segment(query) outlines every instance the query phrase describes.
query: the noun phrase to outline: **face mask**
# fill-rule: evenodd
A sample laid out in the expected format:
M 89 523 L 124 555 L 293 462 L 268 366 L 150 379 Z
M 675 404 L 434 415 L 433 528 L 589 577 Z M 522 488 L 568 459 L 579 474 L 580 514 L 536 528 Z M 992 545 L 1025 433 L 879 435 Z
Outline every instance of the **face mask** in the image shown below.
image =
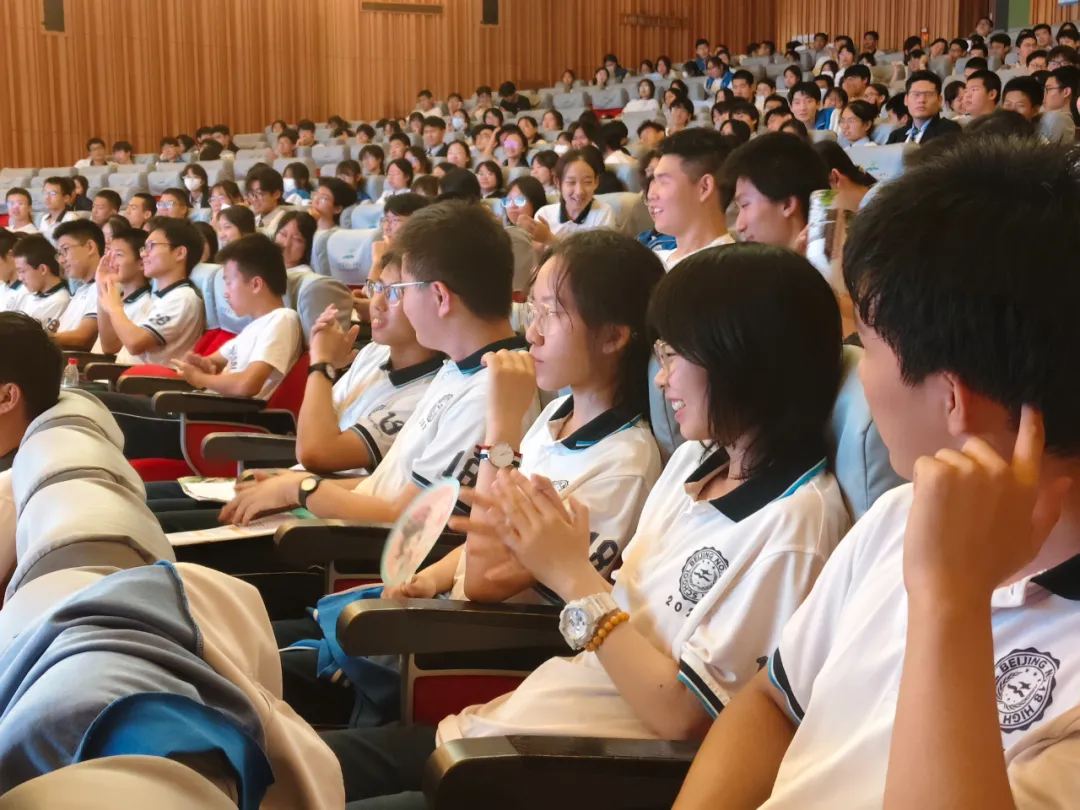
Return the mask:
M 556 144 L 553 151 L 560 155 L 562 155 L 569 151 L 570 147 L 565 144 Z
M 283 181 L 284 190 L 285 194 L 290 194 L 296 190 L 296 184 L 294 178 L 284 178 Z
M 465 123 L 464 119 L 458 118 L 453 118 L 452 123 L 454 130 L 463 130 L 465 127 Z
M 202 184 L 201 178 L 193 176 L 184 177 L 184 185 L 188 190 L 193 192 L 201 188 Z

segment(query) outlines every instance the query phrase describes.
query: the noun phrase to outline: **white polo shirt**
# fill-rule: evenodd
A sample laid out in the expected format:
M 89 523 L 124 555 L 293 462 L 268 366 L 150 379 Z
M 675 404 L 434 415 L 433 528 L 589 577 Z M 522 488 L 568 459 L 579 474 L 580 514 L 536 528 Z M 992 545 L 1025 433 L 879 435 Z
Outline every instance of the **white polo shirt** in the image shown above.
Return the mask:
M 31 235 L 39 232 L 35 224 L 31 223 L 15 228 L 7 228 L 13 232 Z
M 275 235 L 280 220 L 287 210 L 279 205 L 273 210 L 269 214 L 256 216 L 256 224 L 257 230 L 266 235 L 272 239 Z
M 701 699 L 706 710 L 715 715 L 767 660 L 786 623 L 809 592 L 826 560 L 851 523 L 839 487 L 822 460 L 773 465 L 720 498 L 698 501 L 698 494 L 711 478 L 726 468 L 726 454 L 717 450 L 708 455 L 700 442 L 689 442 L 677 449 L 646 501 L 637 531 L 627 547 L 612 595 L 637 630 L 657 649 L 679 663 L 681 681 Z M 584 652 L 573 658 L 553 658 L 544 663 L 512 693 L 443 720 L 438 729 L 439 744 L 455 738 L 525 734 L 651 739 L 657 735 L 625 701 L 594 653 Z
M 10 283 L 0 283 L 0 311 L 22 311 L 24 301 L 30 294 L 24 285 L 17 279 Z
M 98 298 L 96 281 L 92 281 L 88 283 L 79 283 L 66 308 L 60 317 L 57 332 L 68 332 L 78 328 L 84 318 L 97 319 L 97 304 Z
M 486 431 L 486 404 L 489 372 L 480 362 L 485 354 L 503 349 L 525 351 L 529 346 L 523 338 L 516 336 L 488 345 L 456 363 L 448 359 L 437 373 L 389 451 L 374 472 L 356 487 L 355 492 L 389 501 L 396 500 L 411 482 L 422 488 L 443 477 L 455 477 L 465 486 L 475 485 L 479 462 L 476 449 L 483 441 Z M 538 395 L 525 417 L 523 427 L 530 426 L 540 412 Z
M 357 434 L 367 445 L 374 466 L 381 463 L 445 362 L 441 355 L 425 362 L 401 369 L 392 369 L 389 346 L 371 342 L 358 353 L 347 373 L 334 384 L 332 395 L 334 408 L 339 417 L 339 430 L 343 432 L 350 430 Z
M 601 574 L 608 577 L 634 532 L 646 499 L 662 470 L 659 451 L 644 416 L 614 409 L 604 412 L 562 440 L 557 437 L 565 422 L 573 413 L 573 396 L 566 396 L 550 402 L 521 441 L 521 472 L 528 477 L 535 474 L 548 478 L 564 500 L 573 497 L 590 509 L 590 559 Z M 515 597 L 514 601 L 561 603 L 556 594 L 538 582 L 533 589 Z M 465 600 L 466 555 L 460 554 L 451 598 Z
M 784 696 L 798 728 L 781 764 L 771 798 L 762 806 L 769 810 L 842 808 L 849 810 L 881 808 L 905 649 L 908 603 L 903 578 L 903 540 L 912 500 L 912 485 L 905 485 L 882 495 L 841 544 L 809 598 L 790 621 L 769 664 L 771 680 Z M 1076 807 L 1080 790 L 1080 556 L 1055 568 L 992 593 L 995 674 L 1002 748 L 1016 806 L 1025 810 Z
M 672 258 L 679 248 L 667 249 L 668 250 L 659 249 L 652 250 L 662 262 L 666 271 L 670 271 L 675 266 L 682 260 L 703 250 L 722 245 L 726 245 L 735 244 L 736 240 L 730 233 L 725 233 L 723 236 L 719 237 L 699 250 L 691 251 L 676 258 Z
M 156 341 L 158 347 L 133 358 L 124 351 L 132 364 L 168 365 L 173 359 L 181 359 L 192 350 L 205 331 L 205 304 L 196 287 L 185 279 L 154 292 L 150 297 L 147 308 L 139 319 L 129 316 L 133 323 L 150 332 Z
M 232 373 L 242 372 L 254 362 L 263 362 L 271 366 L 273 370 L 256 398 L 268 400 L 299 357 L 301 352 L 303 332 L 300 317 L 295 311 L 286 307 L 280 307 L 254 320 L 243 329 L 239 335 L 222 345 L 217 351 L 227 362 L 228 371 Z
M 38 232 L 45 236 L 49 241 L 55 245 L 55 240 L 53 237 L 53 232 L 60 224 L 74 220 L 79 218 L 74 211 L 65 211 L 59 220 L 55 222 L 50 222 L 48 212 L 42 214 L 37 223 L 37 228 Z
M 71 295 L 66 284 L 62 282 L 47 291 L 28 295 L 23 299 L 21 311 L 37 320 L 46 330 L 55 332 L 60 319 L 71 300 Z
M 554 203 L 542 207 L 536 213 L 536 218 L 546 222 L 553 234 L 557 236 L 570 234 L 579 231 L 589 230 L 602 227 L 615 227 L 615 218 L 613 209 L 602 201 L 594 198 L 586 207 L 576 219 L 571 220 L 562 202 Z
M 123 310 L 129 319 L 136 323 L 143 317 L 150 307 L 152 288 L 147 284 L 130 293 L 122 302 Z M 137 362 L 122 346 L 116 356 L 118 363 L 129 365 L 135 364 Z M 99 335 L 91 352 L 99 354 L 104 352 Z

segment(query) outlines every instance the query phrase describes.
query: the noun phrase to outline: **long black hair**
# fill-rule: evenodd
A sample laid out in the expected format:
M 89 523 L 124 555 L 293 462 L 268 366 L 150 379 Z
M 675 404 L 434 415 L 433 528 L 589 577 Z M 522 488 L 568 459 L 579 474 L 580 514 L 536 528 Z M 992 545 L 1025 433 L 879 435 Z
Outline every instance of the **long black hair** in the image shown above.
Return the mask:
M 649 401 L 648 365 L 650 360 L 652 340 L 646 323 L 649 301 L 654 289 L 664 276 L 664 268 L 657 256 L 637 240 L 608 229 L 597 229 L 575 233 L 558 241 L 547 251 L 539 266 L 555 258 L 559 274 L 553 284 L 556 299 L 566 303 L 568 289 L 573 307 L 590 331 L 607 326 L 624 326 L 629 328 L 629 339 L 619 359 L 614 407 L 632 414 L 647 414 Z
M 842 372 L 842 327 L 838 303 L 829 284 L 804 257 L 782 247 L 747 243 L 706 249 L 679 262 L 655 288 L 649 310 L 649 323 L 675 352 L 706 371 L 710 438 L 720 446 L 731 446 L 741 439 L 750 440 L 742 467 L 747 478 L 774 463 L 826 456 L 825 428 L 839 388 Z

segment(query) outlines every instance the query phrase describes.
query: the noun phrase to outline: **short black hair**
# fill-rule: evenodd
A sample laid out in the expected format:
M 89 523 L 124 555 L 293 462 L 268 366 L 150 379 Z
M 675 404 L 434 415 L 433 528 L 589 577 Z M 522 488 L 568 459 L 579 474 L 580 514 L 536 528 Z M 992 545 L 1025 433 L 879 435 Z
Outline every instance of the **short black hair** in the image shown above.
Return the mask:
M 278 139 L 284 138 L 291 142 L 294 146 L 300 137 L 297 131 L 292 129 L 286 128 L 281 131 L 278 135 Z
M 922 45 L 921 37 L 913 35 L 906 38 L 903 43 L 903 51 L 909 52 L 914 49 L 920 49 Z
M 110 189 L 101 189 L 95 193 L 95 199 L 101 198 L 106 200 L 113 209 L 118 211 L 122 205 L 122 199 L 118 193 Z
M 844 81 L 848 78 L 858 78 L 869 84 L 871 80 L 871 72 L 868 66 L 861 64 L 854 64 L 845 69 L 844 76 Z
M 230 128 L 225 124 L 220 123 L 214 125 L 212 129 L 215 134 L 222 134 L 227 136 L 230 135 Z
M 19 195 L 24 197 L 28 205 L 32 204 L 32 197 L 29 191 L 21 187 L 12 187 L 6 190 L 4 198 L 5 200 L 12 195 Z
M 880 37 L 877 31 L 869 30 L 864 33 L 864 37 L 868 36 L 879 41 Z
M 149 236 L 144 230 L 129 227 L 114 231 L 113 240 L 114 244 L 117 240 L 125 242 L 132 250 L 137 257 L 138 257 Z
M 811 99 L 820 107 L 822 99 L 820 89 L 815 82 L 802 81 L 793 86 L 788 94 L 789 102 L 794 100 L 794 97 L 799 94 L 805 95 Z
M 476 90 L 476 96 L 485 95 L 492 95 L 492 87 L 485 85 L 480 85 Z
M 255 182 L 259 182 L 261 192 L 268 194 L 275 192 L 284 193 L 284 188 L 282 175 L 271 167 L 262 164 L 253 166 L 245 178 L 245 187 L 250 191 L 251 184 Z
M 397 247 L 411 276 L 418 281 L 441 281 L 459 297 L 467 309 L 478 318 L 489 321 L 508 318 L 512 306 L 514 261 L 510 238 L 486 207 L 459 201 L 446 201 L 430 205 L 411 216 L 396 237 Z
M 63 354 L 42 326 L 33 318 L 20 312 L 0 312 L 0 345 L 4 345 L 4 351 L 0 353 L 0 384 L 12 384 L 19 388 L 25 409 L 24 417 L 31 422 L 58 403 L 64 363 Z
M 657 156 L 670 156 L 679 158 L 685 174 L 695 183 L 706 174 L 712 175 L 717 183 L 718 193 L 718 204 L 723 206 L 723 165 L 733 149 L 729 139 L 715 131 L 705 128 L 691 128 L 673 134 L 667 137 L 658 144 L 656 151 Z
M 1008 33 L 999 32 L 990 36 L 989 41 L 992 44 L 1002 44 L 1009 48 L 1012 44 L 1012 40 Z
M 431 204 L 430 200 L 422 195 L 410 192 L 390 196 L 385 202 L 384 213 L 408 217 Z
M 814 143 L 812 147 L 822 160 L 830 171 L 835 170 L 848 179 L 861 186 L 868 187 L 876 184 L 876 179 L 863 169 L 855 164 L 846 150 L 833 140 L 824 140 Z
M 399 131 L 392 134 L 388 139 L 388 143 L 401 142 L 407 147 L 412 144 L 411 138 L 407 135 Z
M 904 380 L 911 386 L 940 371 L 954 374 L 969 387 L 1018 415 L 1022 405 L 1032 405 L 1044 414 L 1047 451 L 1059 456 L 1072 456 L 1080 452 L 1080 388 L 1076 384 L 1080 355 L 1047 349 L 1080 345 L 1080 323 L 1072 303 L 1080 293 L 1080 278 L 1073 269 L 1075 223 L 1080 215 L 1080 185 L 1076 172 L 1076 151 L 1068 146 L 1021 139 L 965 138 L 883 187 L 855 219 L 844 247 L 843 266 L 846 284 L 862 321 L 896 353 Z M 1033 266 L 1029 258 L 1032 244 L 1039 244 L 1040 261 Z M 1009 228 L 986 228 L 984 223 L 1009 221 Z M 956 241 L 955 234 L 973 235 Z
M 96 145 L 100 145 L 103 149 L 105 146 L 105 142 L 100 138 L 96 137 L 92 137 L 87 141 L 86 146 L 86 151 L 89 152 L 92 147 Z
M 1033 33 L 1029 32 L 1022 32 L 1018 35 L 1016 40 L 1016 44 L 1019 49 L 1023 42 L 1029 39 L 1033 41 L 1037 41 Z
M 1017 76 L 1007 82 L 1002 92 L 1002 101 L 1011 92 L 1020 92 L 1027 96 L 1033 106 L 1038 107 L 1042 105 L 1044 98 L 1044 92 L 1043 85 L 1035 78 L 1031 76 Z
M 543 168 L 547 168 L 553 172 L 558 162 L 559 156 L 554 150 L 546 149 L 537 152 L 534 156 L 532 162 L 533 165 L 539 164 Z M 647 122 L 637 129 L 639 135 L 644 127 L 651 124 L 659 129 L 663 132 L 663 127 L 652 122 Z
M 316 129 L 314 122 L 309 119 L 301 119 L 298 123 L 296 127 L 298 131 L 307 131 L 314 132 Z
M 446 127 L 446 123 L 443 118 L 436 116 L 426 116 L 423 121 L 423 127 L 431 127 L 445 131 Z
M 1080 66 L 1080 53 L 1075 49 L 1070 46 L 1062 45 L 1057 45 L 1048 52 L 1047 57 L 1048 61 L 1052 61 L 1060 59 L 1071 65 L 1076 65 Z
M 662 133 L 666 131 L 664 126 L 656 121 L 646 120 L 640 124 L 636 131 L 637 136 L 640 138 L 643 132 L 647 129 L 654 129 Z
M 736 114 L 742 114 L 750 118 L 754 123 L 754 128 L 756 128 L 760 119 L 760 113 L 755 104 L 744 99 L 738 99 L 732 103 L 728 108 L 730 117 L 734 118 Z
M 281 249 L 267 236 L 257 233 L 229 243 L 217 254 L 217 262 L 223 265 L 229 262 L 234 262 L 238 271 L 246 279 L 261 278 L 272 293 L 278 296 L 284 296 L 288 289 L 288 275 Z
M 21 232 L 10 231 L 6 228 L 0 227 L 0 258 L 5 257 L 11 253 L 16 243 L 26 235 Z
M 1019 113 L 1012 110 L 1007 110 L 999 107 L 989 114 L 983 115 L 971 121 L 962 133 L 965 138 L 978 136 L 983 137 L 1001 137 L 1030 138 L 1035 136 L 1036 132 L 1033 123 Z
M 370 139 L 374 138 L 376 134 L 375 129 L 370 125 L 365 123 L 358 126 L 355 133 L 356 135 L 363 134 L 367 136 Z
M 604 163 L 599 151 L 595 147 L 587 146 L 581 149 L 570 149 L 561 156 L 557 162 L 554 171 L 560 185 L 564 173 L 571 164 L 578 162 L 584 162 L 592 168 L 598 180 L 604 171 Z
M 162 148 L 166 146 L 173 146 L 177 147 L 180 145 L 178 139 L 170 136 L 167 136 L 162 138 L 159 142 L 159 148 Z
M 344 181 L 334 176 L 323 176 L 318 179 L 318 186 L 329 191 L 333 199 L 333 206 L 343 209 L 356 204 L 358 197 L 357 191 Z M 340 214 L 335 212 L 334 218 L 335 225 L 339 222 Z
M 988 62 L 986 58 L 982 57 L 970 57 L 964 66 L 964 70 L 984 70 L 988 69 Z
M 85 245 L 91 241 L 97 246 L 99 256 L 103 256 L 105 252 L 105 239 L 101 228 L 91 220 L 79 218 L 59 224 L 53 232 L 53 237 L 56 241 L 65 236 L 69 236 L 76 240 L 80 245 Z
M 504 81 L 500 86 L 498 91 L 500 96 L 504 97 L 513 96 L 516 92 L 516 87 L 514 83 L 510 81 Z
M 138 200 L 146 212 L 154 212 L 156 209 L 156 200 L 153 195 L 146 192 L 138 192 L 131 197 L 131 201 Z
M 219 220 L 224 219 L 236 227 L 242 235 L 250 235 L 256 232 L 255 216 L 251 209 L 242 205 L 232 205 L 228 208 L 222 209 L 219 213 Z M 179 221 L 177 220 L 167 220 L 170 221 Z
M 407 184 L 411 185 L 415 173 L 412 165 L 406 158 L 399 158 L 391 161 L 387 166 L 387 174 L 390 167 L 397 167 L 405 175 Z
M 825 428 L 836 399 L 842 375 L 842 324 L 837 300 L 828 282 L 801 255 L 777 246 L 743 243 L 706 249 L 683 260 L 664 277 L 654 290 L 649 309 L 649 322 L 664 341 L 684 359 L 706 370 L 710 438 L 722 446 L 750 437 L 745 478 L 777 463 L 810 463 L 826 454 Z
M 968 52 L 969 45 L 968 41 L 962 38 L 954 38 L 949 42 L 949 46 L 950 50 L 953 45 L 957 45 L 962 48 L 964 53 Z
M 1046 50 L 1039 49 L 1031 52 L 1028 56 L 1026 62 L 1029 65 L 1035 59 L 1039 58 L 1048 59 L 1048 54 Z
M 189 274 L 201 260 L 204 244 L 202 236 L 189 220 L 182 219 L 158 217 L 152 220 L 151 233 L 155 230 L 160 230 L 164 233 L 166 240 L 173 248 L 182 247 L 186 250 L 185 261 L 186 269 Z
M 703 45 L 708 47 L 710 44 L 709 40 L 704 38 L 699 38 L 695 44 L 695 49 Z
M 692 102 L 684 96 L 678 95 L 672 102 L 670 106 L 672 110 L 677 108 L 683 110 L 692 118 L 694 114 L 694 107 Z
M 906 83 L 906 90 L 908 93 L 916 82 L 929 82 L 933 84 L 940 95 L 942 87 L 942 80 L 937 74 L 932 71 L 926 70 L 920 70 L 912 73 Z
M 810 195 L 813 191 L 829 188 L 828 169 L 809 144 L 789 134 L 778 132 L 763 134 L 733 151 L 726 162 L 724 171 L 727 203 L 733 198 L 736 181 L 740 178 L 748 179 L 766 198 L 779 203 L 793 196 L 798 201 L 804 218 L 808 215 Z
M 987 70 L 981 70 L 968 77 L 968 83 L 975 80 L 981 81 L 987 93 L 996 92 L 996 101 L 1001 102 L 1001 97 L 1002 83 L 999 75 L 995 72 Z
M 481 199 L 482 193 L 476 175 L 469 170 L 457 167 L 446 171 L 442 179 L 440 196 L 437 201 L 458 200 L 468 203 L 477 203 Z M 399 194 L 390 197 L 386 202 L 407 196 L 406 194 Z
M 133 147 L 130 142 L 121 140 L 114 143 L 112 149 L 113 153 L 120 151 L 129 153 L 133 151 Z
M 71 177 L 59 176 L 50 176 L 43 181 L 43 186 L 53 185 L 59 188 L 65 196 L 73 194 L 75 190 L 74 186 L 74 182 Z
M 31 234 L 18 241 L 12 251 L 14 258 L 23 258 L 30 267 L 36 269 L 45 265 L 53 275 L 60 276 L 60 267 L 56 255 L 56 250 L 52 243 L 44 236 L 40 234 Z

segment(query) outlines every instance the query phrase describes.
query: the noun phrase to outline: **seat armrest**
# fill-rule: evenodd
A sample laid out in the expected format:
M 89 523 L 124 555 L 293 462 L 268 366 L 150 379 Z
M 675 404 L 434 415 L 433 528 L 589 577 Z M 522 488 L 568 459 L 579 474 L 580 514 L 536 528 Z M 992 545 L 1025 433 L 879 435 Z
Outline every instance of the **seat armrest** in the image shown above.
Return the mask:
M 267 401 L 246 397 L 231 397 L 208 393 L 184 391 L 163 391 L 154 395 L 152 402 L 155 412 L 160 415 L 175 414 L 202 415 L 229 415 L 257 413 L 265 409 Z
M 87 364 L 100 362 L 107 363 L 115 362 L 116 355 L 108 354 L 100 354 L 91 352 L 79 351 L 71 351 L 65 350 L 63 353 L 65 364 L 71 359 L 75 359 L 79 368 L 83 369 Z
M 195 390 L 184 378 L 176 377 L 134 376 L 125 376 L 117 381 L 116 389 L 120 393 L 135 395 L 152 396 L 158 392 L 173 391 L 186 392 Z
M 393 524 L 385 523 L 359 523 L 337 520 L 306 520 L 280 527 L 274 537 L 277 557 L 283 562 L 295 565 L 338 563 L 374 563 L 372 570 L 378 570 L 384 545 Z M 427 559 L 439 558 L 464 543 L 465 536 L 455 532 L 445 531 Z
M 290 466 L 296 463 L 296 437 L 261 434 L 220 432 L 210 434 L 203 439 L 201 450 L 204 458 L 211 461 L 257 462 L 278 462 L 282 466 Z
M 91 381 L 103 381 L 115 384 L 121 375 L 133 366 L 109 362 L 91 362 L 86 365 L 83 372 L 86 380 Z
M 489 604 L 438 599 L 382 599 L 358 601 L 346 606 L 339 617 L 337 625 L 338 640 L 345 652 L 354 656 L 439 653 L 547 648 L 565 655 L 572 655 L 558 628 L 559 608 L 547 605 Z
M 453 740 L 439 747 L 427 761 L 422 785 L 430 807 L 440 810 L 465 807 L 513 807 L 517 810 L 547 810 L 555 806 L 562 810 L 622 810 L 672 807 L 696 753 L 698 742 L 561 737 L 513 736 Z

